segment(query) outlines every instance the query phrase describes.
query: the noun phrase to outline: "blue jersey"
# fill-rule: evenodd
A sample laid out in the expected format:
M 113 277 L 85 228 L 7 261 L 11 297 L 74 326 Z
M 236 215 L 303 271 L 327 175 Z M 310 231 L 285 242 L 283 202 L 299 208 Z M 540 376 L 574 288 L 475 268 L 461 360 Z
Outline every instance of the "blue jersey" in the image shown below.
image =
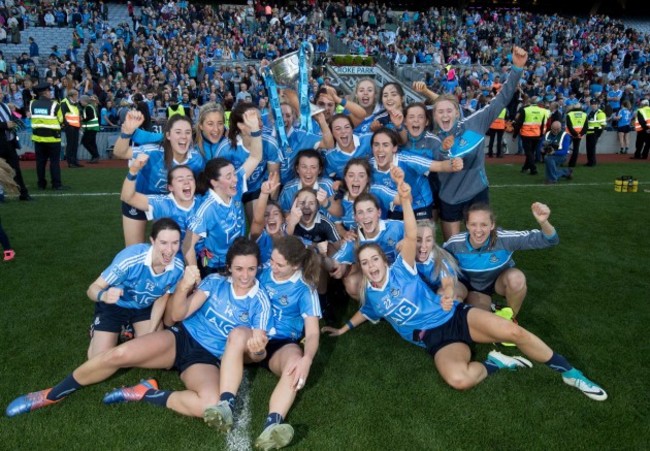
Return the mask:
M 632 112 L 628 109 L 624 107 L 619 110 L 618 116 L 620 116 L 620 118 L 618 122 L 618 127 L 630 126 L 632 121 Z
M 440 268 L 436 268 L 432 253 L 430 253 L 426 261 L 422 262 L 416 262 L 416 267 L 419 275 L 435 293 L 441 287 L 442 279 L 448 277 L 456 277 L 457 275 L 446 259 L 441 259 L 442 264 Z
M 259 190 L 263 182 L 267 177 L 267 163 L 280 164 L 280 156 L 277 144 L 273 137 L 266 135 L 262 135 L 262 159 L 250 176 L 248 178 L 248 190 L 252 192 Z M 219 157 L 224 158 L 232 162 L 236 169 L 240 169 L 250 154 L 249 150 L 244 147 L 241 136 L 237 135 L 237 145 L 234 149 L 229 140 L 225 140 L 218 148 L 215 157 Z
M 316 149 L 322 140 L 322 136 L 314 133 L 309 133 L 304 130 L 294 128 L 287 133 L 287 137 L 289 146 L 288 148 L 281 149 L 282 159 L 280 172 L 281 178 L 281 183 L 285 184 L 295 178 L 296 174 L 294 170 L 294 165 L 298 154 L 301 150 L 310 149 Z
M 453 316 L 456 305 L 449 311 L 445 311 L 441 308 L 439 296 L 434 293 L 418 275 L 417 270 L 406 263 L 400 255 L 387 271 L 386 281 L 383 287 L 375 288 L 369 282 L 365 287 L 365 302 L 360 311 L 369 321 L 376 323 L 384 317 L 403 339 L 424 348 L 424 342 L 412 340 L 415 330 L 426 330 L 435 328 L 444 324 Z
M 154 274 L 152 266 L 152 244 L 136 244 L 126 248 L 117 254 L 110 266 L 101 273 L 101 277 L 108 283 L 109 287 L 121 288 L 124 292 L 116 304 L 121 307 L 133 309 L 143 309 L 152 305 L 159 297 L 174 291 L 177 283 L 182 277 L 184 269 L 183 259 L 176 255 L 170 264 L 159 274 Z
M 393 202 L 397 192 L 385 186 L 372 184 L 369 189 L 369 193 L 375 196 L 379 202 L 381 210 L 381 218 L 385 220 L 388 216 L 388 212 L 393 211 L 395 206 Z M 354 216 L 354 201 L 350 199 L 348 193 L 341 199 L 341 203 L 343 210 L 343 216 L 334 222 L 341 223 L 346 230 L 350 230 L 356 228 L 357 225 Z
M 402 221 L 392 220 L 379 220 L 379 233 L 373 238 L 366 238 L 363 234 L 362 230 L 357 231 L 359 239 L 358 246 L 368 242 L 373 242 L 379 245 L 384 252 L 390 264 L 396 259 L 397 253 L 395 248 L 398 242 L 404 238 L 404 225 Z M 356 263 L 356 253 L 357 241 L 346 241 L 332 258 L 339 263 L 346 264 L 351 264 Z
M 154 220 L 165 217 L 171 218 L 181 227 L 181 242 L 183 241 L 191 218 L 197 213 L 200 203 L 195 197 L 191 206 L 186 208 L 179 205 L 178 204 L 171 193 L 166 195 L 147 195 L 149 208 L 145 213 L 148 220 Z
M 242 296 L 237 296 L 234 292 L 231 279 L 216 274 L 212 274 L 202 280 L 197 290 L 203 291 L 207 297 L 202 306 L 188 318 L 182 321 L 185 328 L 191 336 L 207 350 L 220 359 L 224 352 L 228 335 L 232 329 L 241 326 L 265 331 L 272 336 L 274 332 L 271 317 L 271 309 L 268 296 L 257 281 L 247 294 Z
M 218 142 L 214 143 L 211 142 L 203 136 L 202 139 L 202 145 L 200 150 L 197 144 L 196 148 L 197 151 L 202 152 L 206 161 L 216 158 L 218 148 L 227 140 L 223 135 Z
M 342 180 L 344 176 L 343 172 L 348 161 L 354 158 L 364 158 L 368 159 L 372 154 L 371 144 L 372 134 L 360 135 L 362 136 L 353 135 L 353 140 L 355 148 L 352 153 L 348 153 L 342 150 L 338 146 L 332 149 L 326 150 L 324 154 L 326 162 L 324 174 L 333 179 Z
M 242 196 L 247 190 L 244 168 L 237 170 L 238 181 L 237 186 L 237 193 L 226 204 L 211 188 L 205 196 L 202 203 L 194 217 L 190 219 L 188 229 L 203 238 L 203 249 L 209 250 L 209 259 L 206 265 L 213 268 L 225 267 L 227 250 L 236 238 L 244 235 L 245 229 L 244 207 L 241 200 Z
M 259 276 L 260 284 L 264 287 L 269 297 L 273 314 L 273 321 L 275 329 L 274 339 L 286 339 L 299 340 L 304 334 L 304 318 L 310 316 L 320 318 L 321 312 L 318 295 L 315 289 L 306 283 L 302 276 L 302 271 L 297 271 L 288 279 L 284 281 L 276 281 L 273 276 L 271 268 L 267 264 Z
M 278 202 L 283 212 L 290 212 L 296 193 L 303 188 L 302 182 L 298 179 L 293 179 L 283 187 L 279 197 Z M 312 188 L 316 192 L 320 188 L 324 190 L 327 194 L 327 198 L 331 197 L 334 193 L 332 185 L 332 181 L 328 178 L 319 178 L 316 184 Z M 321 212 L 327 215 L 327 213 L 321 206 Z
M 560 241 L 556 232 L 551 236 L 547 236 L 539 230 L 523 231 L 505 231 L 498 228 L 496 242 L 492 246 L 490 237 L 481 248 L 476 249 L 470 244 L 468 231 L 452 236 L 443 246 L 443 247 L 457 259 L 459 268 L 462 272 L 462 279 L 468 283 L 470 288 L 476 291 L 484 291 L 489 289 L 503 271 L 516 265 L 512 257 L 515 250 L 541 249 L 555 245 Z
M 409 152 L 399 152 L 394 155 L 392 165 L 400 167 L 404 170 L 404 180 L 411 186 L 413 195 L 413 209 L 417 210 L 433 205 L 433 197 L 427 177 L 429 173 L 430 167 L 433 161 Z M 370 159 L 370 163 L 373 169 L 372 178 L 373 184 L 384 186 L 396 191 L 397 187 L 390 175 L 390 170 L 384 171 L 378 169 L 374 157 Z
M 136 191 L 143 194 L 164 194 L 168 192 L 167 183 L 168 168 L 165 167 L 164 154 L 163 148 L 157 144 L 147 144 L 139 147 L 133 148 L 133 159 L 142 154 L 148 155 L 149 159 L 146 165 L 141 169 L 137 175 L 136 186 Z M 196 178 L 203 169 L 205 165 L 205 161 L 200 153 L 193 149 L 188 152 L 186 160 L 182 162 L 173 161 L 171 166 L 185 165 L 189 166 Z
M 267 231 L 264 227 L 259 237 L 255 240 L 260 250 L 260 263 L 264 264 L 270 261 L 271 256 L 274 246 L 273 238 Z M 286 235 L 286 224 L 282 224 L 282 236 Z

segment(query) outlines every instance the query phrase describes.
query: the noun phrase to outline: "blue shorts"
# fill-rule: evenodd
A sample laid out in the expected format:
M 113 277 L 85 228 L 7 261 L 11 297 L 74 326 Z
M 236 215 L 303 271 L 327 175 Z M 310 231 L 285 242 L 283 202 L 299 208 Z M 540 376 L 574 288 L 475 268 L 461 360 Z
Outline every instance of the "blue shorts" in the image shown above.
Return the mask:
M 456 306 L 453 316 L 444 324 L 433 329 L 422 331 L 418 330 L 414 331 L 414 340 L 418 340 L 424 343 L 428 353 L 433 357 L 441 349 L 446 346 L 455 343 L 464 343 L 471 347 L 474 343 L 469 332 L 469 327 L 467 323 L 467 315 L 472 306 L 465 304 L 461 304 Z
M 617 129 L 618 132 L 621 133 L 628 133 L 631 131 L 631 127 L 630 125 L 626 125 L 624 126 L 619 126 Z
M 295 344 L 299 345 L 300 341 L 292 339 L 270 339 L 266 346 L 266 350 L 267 354 L 264 360 L 258 362 L 258 366 L 259 365 L 269 370 L 269 364 L 270 360 L 276 352 L 286 345 L 291 344 Z
M 447 222 L 454 222 L 463 221 L 465 212 L 470 206 L 476 203 L 482 203 L 489 204 L 489 191 L 487 187 L 486 188 L 467 201 L 457 204 L 449 204 L 440 198 L 440 220 Z
M 136 220 L 147 221 L 146 214 L 144 211 L 137 209 L 126 203 L 122 201 L 121 204 L 121 208 L 123 216 L 132 219 Z
M 176 343 L 176 354 L 173 366 L 179 373 L 183 373 L 186 369 L 195 364 L 208 364 L 220 368 L 220 359 L 215 356 L 207 350 L 190 335 L 181 323 L 168 328 L 174 334 Z
M 107 304 L 103 302 L 97 302 L 95 305 L 95 314 L 93 322 L 91 326 L 92 331 L 100 331 L 117 333 L 121 332 L 123 326 L 149 320 L 150 318 L 153 305 L 143 309 L 134 309 L 122 307 L 115 304 Z

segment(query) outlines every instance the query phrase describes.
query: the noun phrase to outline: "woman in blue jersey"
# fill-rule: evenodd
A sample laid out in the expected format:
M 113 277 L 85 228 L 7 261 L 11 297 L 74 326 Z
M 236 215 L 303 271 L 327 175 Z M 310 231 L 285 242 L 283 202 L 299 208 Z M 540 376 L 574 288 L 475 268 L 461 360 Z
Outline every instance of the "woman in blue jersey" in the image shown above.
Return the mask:
M 149 157 L 145 154 L 140 154 L 132 163 L 123 184 L 121 194 L 121 200 L 131 206 L 145 212 L 147 219 L 152 220 L 164 217 L 170 217 L 177 222 L 181 230 L 181 243 L 184 238 L 190 220 L 197 212 L 200 202 L 195 198 L 196 184 L 194 174 L 188 166 L 182 165 L 172 168 L 168 173 L 168 195 L 145 195 L 137 192 L 135 181 L 140 170 L 147 164 Z
M 363 134 L 371 132 L 370 128 L 375 118 L 375 116 L 383 110 L 382 106 L 377 101 L 377 86 L 373 78 L 362 78 L 357 83 L 354 93 L 354 101 L 363 108 L 366 114 L 362 121 L 358 123 L 354 129 L 355 133 Z
M 439 173 L 440 187 L 440 216 L 444 240 L 459 232 L 464 209 L 477 202 L 488 202 L 488 184 L 485 168 L 484 139 L 490 125 L 508 103 L 517 89 L 527 58 L 527 51 L 515 46 L 512 51 L 512 66 L 508 78 L 495 98 L 484 108 L 462 119 L 457 97 L 450 95 L 441 95 L 434 103 L 433 116 L 436 139 L 434 150 L 434 159 L 443 161 L 453 157 L 463 156 L 464 164 L 463 170 L 456 173 Z
M 274 240 L 287 235 L 285 217 L 279 204 L 270 198 L 271 194 L 280 186 L 280 177 L 278 173 L 271 173 L 268 180 L 263 183 L 261 188 L 260 195 L 255 206 L 253 218 L 249 230 L 249 238 L 255 241 L 260 248 L 261 264 L 265 264 L 270 260 L 273 248 Z
M 341 186 L 337 192 L 333 204 L 340 203 L 342 212 L 342 215 L 335 221 L 340 235 L 346 239 L 350 230 L 353 234 L 357 225 L 354 215 L 354 202 L 362 193 L 369 193 L 375 196 L 380 205 L 381 218 L 385 220 L 396 204 L 397 192 L 388 187 L 381 185 L 371 184 L 372 170 L 370 164 L 366 158 L 353 158 L 347 163 L 343 172 L 345 176 L 341 182 Z
M 159 327 L 167 299 L 182 275 L 183 269 L 183 260 L 177 255 L 180 247 L 180 226 L 171 218 L 161 218 L 153 224 L 149 244 L 142 243 L 129 246 L 117 254 L 113 261 L 89 287 L 86 295 L 96 303 L 90 343 L 87 355 L 91 358 L 117 345 L 119 334 L 123 327 L 132 323 L 136 337 L 155 331 Z
M 119 137 L 115 144 L 114 155 L 119 158 L 131 159 L 142 153 L 149 155 L 149 163 L 138 173 L 136 183 L 136 191 L 143 194 L 167 194 L 167 172 L 175 166 L 184 164 L 190 167 L 196 176 L 206 165 L 203 156 L 194 148 L 192 138 L 192 123 L 187 116 L 176 115 L 169 119 L 165 127 L 162 143 L 130 147 L 129 142 L 135 132 L 144 120 L 144 116 L 139 111 L 133 110 L 128 112 Z M 122 208 L 124 237 L 126 245 L 143 242 L 147 220 L 145 212 L 130 206 L 123 201 Z
M 214 102 L 210 102 L 201 106 L 199 110 L 199 114 L 197 123 L 195 127 L 196 145 L 197 149 L 202 153 L 206 161 L 210 160 L 216 156 L 218 147 L 223 143 L 225 139 L 224 134 L 225 130 L 224 113 L 222 106 Z
M 139 337 L 92 358 L 76 369 L 61 382 L 52 388 L 30 393 L 14 400 L 6 409 L 6 414 L 11 417 L 55 404 L 81 388 L 106 380 L 121 368 L 176 369 L 186 387 L 183 391 L 159 390 L 155 379 L 144 380 L 135 386 L 116 389 L 108 393 L 103 399 L 106 404 L 143 401 L 155 405 L 168 408 L 187 416 L 202 417 L 205 410 L 219 401 L 220 359 L 224 352 L 228 334 L 237 327 L 247 327 L 254 331 L 255 339 L 248 342 L 247 354 L 259 360 L 265 355 L 266 333 L 270 329 L 271 315 L 269 300 L 256 278 L 259 250 L 250 240 L 242 238 L 229 249 L 228 262 L 231 277 L 211 276 L 201 281 L 197 266 L 188 266 L 168 305 L 169 320 L 180 321 L 176 326 Z
M 467 303 L 488 311 L 491 309 L 492 295 L 496 293 L 505 297 L 507 308 L 511 309 L 507 316 L 513 317 L 518 314 L 527 292 L 526 278 L 523 272 L 516 267 L 512 257 L 515 250 L 541 249 L 557 245 L 559 238 L 553 225 L 549 222 L 550 210 L 547 205 L 537 202 L 531 205 L 532 214 L 542 230 L 518 231 L 503 230 L 496 227 L 495 216 L 490 207 L 481 203 L 470 206 L 465 215 L 465 224 L 467 231 L 453 236 L 442 246 L 455 257 L 462 272 L 461 280 L 468 290 Z
M 343 114 L 335 114 L 329 122 L 332 134 L 337 145 L 332 149 L 327 150 L 324 154 L 326 162 L 325 167 L 325 174 L 333 179 L 340 180 L 343 178 L 343 169 L 349 160 L 356 158 L 368 158 L 371 154 L 371 139 L 373 135 L 370 133 L 361 135 L 357 135 L 353 133 L 354 126 L 351 118 Z
M 406 130 L 404 126 L 404 116 L 403 112 L 404 104 L 404 92 L 402 86 L 397 82 L 389 82 L 384 85 L 380 91 L 379 99 L 385 111 L 379 113 L 375 116 L 374 120 L 370 127 L 371 131 L 375 132 L 383 128 L 387 128 L 395 131 L 398 135 L 400 144 L 406 141 Z
M 617 122 L 617 132 L 620 148 L 619 154 L 628 154 L 629 142 L 628 136 L 632 128 L 632 120 L 633 114 L 631 110 L 631 105 L 628 100 L 624 100 L 621 102 L 622 108 L 615 114 L 614 118 Z
M 219 157 L 209 161 L 199 178 L 198 192 L 205 195 L 203 201 L 196 214 L 191 220 L 183 244 L 183 254 L 188 265 L 197 265 L 201 268 L 202 276 L 225 269 L 226 257 L 228 249 L 235 239 L 244 234 L 245 228 L 244 210 L 242 201 L 244 193 L 248 191 L 248 179 L 258 166 L 262 158 L 262 140 L 258 112 L 254 109 L 250 109 L 244 113 L 243 122 L 237 124 L 244 134 L 251 137 L 246 159 L 237 171 L 229 160 Z M 195 247 L 200 238 L 203 238 L 200 259 L 197 259 Z
M 399 166 L 405 173 L 406 180 L 414 189 L 417 194 L 414 199 L 414 207 L 417 219 L 431 219 L 433 215 L 433 197 L 427 177 L 432 172 L 457 172 L 463 169 L 463 160 L 459 158 L 453 158 L 447 161 L 439 161 L 430 159 L 423 156 L 406 151 L 398 152 L 399 137 L 395 131 L 386 128 L 382 128 L 374 133 L 371 141 L 373 156 L 369 161 L 373 169 L 372 178 L 374 184 L 385 186 L 394 190 L 396 187 L 390 175 L 391 166 Z M 401 219 L 401 209 L 397 209 L 391 212 L 390 217 L 396 219 Z
M 227 139 L 218 147 L 215 157 L 225 158 L 231 162 L 237 170 L 246 162 L 252 151 L 251 146 L 257 145 L 256 140 L 261 137 L 261 143 L 262 147 L 260 159 L 252 172 L 248 176 L 248 191 L 242 198 L 246 211 L 246 216 L 250 221 L 253 211 L 253 201 L 258 197 L 262 182 L 266 179 L 270 172 L 280 172 L 281 156 L 275 138 L 262 134 L 263 123 L 258 109 L 253 103 L 239 102 L 232 111 L 230 115 Z M 255 116 L 258 123 L 253 132 L 251 116 Z
M 545 363 L 551 368 L 561 373 L 564 382 L 579 389 L 591 399 L 602 401 L 607 398 L 606 391 L 588 379 L 562 356 L 554 352 L 539 338 L 518 325 L 485 311 L 454 301 L 447 296 L 436 295 L 420 277 L 416 268 L 417 242 L 417 224 L 411 204 L 411 188 L 403 181 L 398 183 L 398 190 L 403 205 L 405 234 L 400 254 L 391 265 L 381 247 L 374 243 L 366 243 L 360 246 L 357 253 L 364 279 L 361 299 L 362 307 L 339 329 L 324 327 L 322 331 L 338 337 L 368 320 L 375 323 L 384 318 L 403 339 L 426 349 L 431 356 L 442 378 L 452 387 L 459 390 L 464 390 L 474 387 L 488 376 L 503 368 L 514 369 L 533 366 L 528 360 L 522 357 L 510 357 L 496 351 L 489 352 L 486 362 L 472 362 L 470 346 L 474 343 L 490 343 L 502 341 L 513 341 L 521 351 L 536 361 Z
M 269 296 L 273 313 L 275 332 L 266 346 L 266 355 L 260 364 L 280 378 L 270 398 L 269 411 L 263 431 L 256 441 L 256 448 L 275 449 L 288 445 L 294 435 L 292 426 L 283 422 L 296 397 L 298 391 L 306 386 L 312 363 L 319 346 L 319 320 L 321 313 L 316 288 L 319 282 L 320 260 L 315 253 L 307 249 L 297 237 L 287 236 L 276 239 L 270 263 L 265 266 L 258 278 Z M 214 425 L 226 432 L 232 425 L 232 400 L 239 389 L 244 361 L 242 356 L 252 333 L 249 329 L 242 328 L 231 334 L 222 361 L 221 402 L 206 412 L 206 417 L 210 417 Z
M 459 300 L 464 300 L 467 295 L 467 291 L 463 284 L 458 281 L 460 270 L 456 261 L 452 255 L 438 245 L 435 240 L 436 234 L 435 227 L 435 223 L 429 220 L 419 220 L 417 223 L 417 247 L 416 260 L 418 273 L 431 289 L 442 297 Z

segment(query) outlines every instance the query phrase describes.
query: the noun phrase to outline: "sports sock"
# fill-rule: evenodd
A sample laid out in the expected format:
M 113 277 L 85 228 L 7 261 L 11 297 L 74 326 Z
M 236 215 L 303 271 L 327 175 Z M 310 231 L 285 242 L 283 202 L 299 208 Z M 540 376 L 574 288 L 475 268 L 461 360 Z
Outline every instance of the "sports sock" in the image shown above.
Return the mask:
M 57 401 L 71 394 L 76 391 L 82 387 L 74 378 L 72 373 L 61 382 L 54 387 L 47 396 L 47 400 L 48 399 L 52 401 Z
M 574 368 L 567 360 L 564 356 L 553 352 L 551 359 L 544 363 L 552 369 L 558 372 L 563 373 L 570 370 Z
M 486 368 L 488 376 L 492 375 L 500 369 L 496 364 L 488 359 L 485 359 L 487 360 L 483 362 L 483 364 Z
M 169 390 L 162 390 L 150 389 L 145 392 L 144 398 L 143 396 L 142 401 L 155 405 L 162 407 L 166 407 L 167 401 L 170 396 L 173 392 Z
M 282 415 L 278 413 L 274 412 L 268 414 L 264 427 L 264 429 L 273 424 L 278 424 L 282 423 L 283 419 Z
M 236 401 L 236 397 L 233 393 L 227 392 L 225 392 L 220 395 L 220 401 L 224 401 L 228 402 L 231 411 L 234 411 Z

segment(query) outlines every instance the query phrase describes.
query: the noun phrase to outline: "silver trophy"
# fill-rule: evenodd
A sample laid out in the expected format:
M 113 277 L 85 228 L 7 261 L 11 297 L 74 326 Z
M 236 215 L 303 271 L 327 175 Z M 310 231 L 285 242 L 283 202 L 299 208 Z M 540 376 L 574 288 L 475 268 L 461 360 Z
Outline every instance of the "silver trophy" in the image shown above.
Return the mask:
M 299 94 L 299 51 L 294 51 L 283 56 L 271 62 L 268 67 L 278 88 L 283 89 L 290 89 Z M 314 56 L 314 49 L 310 42 L 305 51 L 308 69 L 311 69 Z M 310 114 L 312 117 L 324 111 L 324 109 L 316 106 L 310 102 Z

